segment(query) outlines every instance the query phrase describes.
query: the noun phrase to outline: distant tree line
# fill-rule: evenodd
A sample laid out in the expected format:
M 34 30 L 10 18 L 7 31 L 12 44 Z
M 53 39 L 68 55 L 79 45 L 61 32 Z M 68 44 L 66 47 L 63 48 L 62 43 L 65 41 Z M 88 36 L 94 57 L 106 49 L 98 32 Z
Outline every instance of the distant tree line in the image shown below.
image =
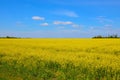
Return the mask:
M 22 37 L 17 37 L 7 36 L 5 37 L 0 37 L 1 38 L 13 39 L 17 39 Z
M 117 34 L 115 34 L 106 36 L 98 35 L 91 38 L 120 38 Z

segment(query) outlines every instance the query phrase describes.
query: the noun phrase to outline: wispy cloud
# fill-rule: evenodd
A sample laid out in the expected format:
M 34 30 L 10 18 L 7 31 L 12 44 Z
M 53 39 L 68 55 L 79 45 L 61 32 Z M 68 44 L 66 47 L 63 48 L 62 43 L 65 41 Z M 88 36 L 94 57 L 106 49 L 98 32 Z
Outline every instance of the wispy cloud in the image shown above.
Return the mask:
M 20 26 L 18 25 L 22 25 L 22 22 L 18 21 L 17 20 L 16 25 Z
M 100 31 L 104 30 L 103 31 L 107 30 L 111 30 L 114 29 L 112 24 L 104 24 L 106 25 L 98 26 L 89 26 L 89 30 L 93 31 L 96 30 L 102 30 Z
M 79 17 L 79 16 L 76 12 L 67 10 L 58 10 L 53 12 L 55 13 L 53 14 L 59 15 L 71 17 Z
M 33 16 L 32 19 L 35 20 L 45 20 L 45 18 L 43 17 L 37 16 Z
M 105 24 L 104 27 L 113 27 L 113 25 L 109 24 Z
M 109 19 L 104 16 L 98 16 L 96 19 L 101 23 L 113 23 L 113 20 Z
M 73 24 L 72 27 L 75 28 L 81 28 L 82 26 L 83 25 Z
M 66 27 L 62 26 L 57 27 L 60 29 L 64 29 Z
M 69 21 L 54 21 L 53 24 L 58 25 L 70 25 L 74 23 L 70 21 Z
M 50 24 L 46 23 L 42 23 L 42 24 L 39 25 L 41 26 L 48 26 Z
M 17 25 L 15 26 L 21 26 L 19 27 L 23 26 L 21 27 L 26 26 L 23 22 L 19 21 L 18 20 L 15 24 Z

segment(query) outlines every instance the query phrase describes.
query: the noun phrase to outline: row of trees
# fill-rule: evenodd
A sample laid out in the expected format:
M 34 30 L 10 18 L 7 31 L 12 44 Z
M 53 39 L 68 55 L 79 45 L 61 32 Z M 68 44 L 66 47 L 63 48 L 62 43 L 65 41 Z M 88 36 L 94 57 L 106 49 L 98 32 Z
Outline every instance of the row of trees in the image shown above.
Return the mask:
M 8 36 L 4 37 L 0 37 L 1 38 L 19 38 L 21 37 L 17 37 Z
M 113 35 L 111 35 L 105 36 L 99 35 L 92 37 L 95 38 L 120 38 L 117 34 Z
M 91 38 L 120 38 L 116 33 L 115 35 L 110 35 L 106 36 L 98 35 Z M 0 37 L 1 38 L 16 38 L 14 39 L 18 38 L 17 39 L 22 37 L 15 37 L 7 36 L 5 37 Z

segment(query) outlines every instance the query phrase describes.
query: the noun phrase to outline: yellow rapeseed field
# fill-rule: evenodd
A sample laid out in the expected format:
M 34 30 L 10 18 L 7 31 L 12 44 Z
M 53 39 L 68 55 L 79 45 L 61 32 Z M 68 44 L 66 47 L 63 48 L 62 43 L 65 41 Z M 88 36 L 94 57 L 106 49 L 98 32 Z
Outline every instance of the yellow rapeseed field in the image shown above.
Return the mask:
M 47 39 L 0 39 L 0 80 L 120 80 L 120 39 L 49 39 L 45 38 Z

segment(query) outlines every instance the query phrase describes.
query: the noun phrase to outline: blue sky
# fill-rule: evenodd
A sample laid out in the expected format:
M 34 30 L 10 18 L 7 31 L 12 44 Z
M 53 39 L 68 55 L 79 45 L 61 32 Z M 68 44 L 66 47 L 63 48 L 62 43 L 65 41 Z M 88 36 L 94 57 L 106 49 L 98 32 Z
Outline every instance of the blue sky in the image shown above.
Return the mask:
M 97 35 L 105 35 L 116 34 L 120 35 L 120 0 L 0 0 L 0 36 L 8 36 L 27 37 L 45 37 L 43 38 L 50 37 L 59 37 L 66 38 L 71 37 L 76 38 L 91 37 Z

